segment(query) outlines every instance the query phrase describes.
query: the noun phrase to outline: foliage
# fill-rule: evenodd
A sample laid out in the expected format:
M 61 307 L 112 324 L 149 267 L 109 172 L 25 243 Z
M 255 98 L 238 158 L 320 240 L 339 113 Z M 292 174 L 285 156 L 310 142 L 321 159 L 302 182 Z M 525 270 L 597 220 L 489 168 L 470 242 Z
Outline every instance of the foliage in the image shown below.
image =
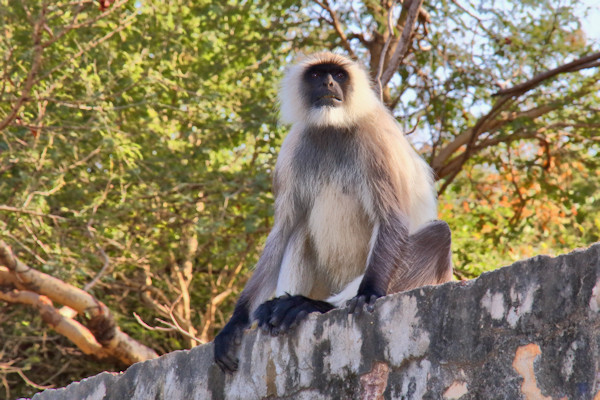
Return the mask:
M 467 169 L 466 173 L 454 182 L 440 209 L 440 218 L 447 220 L 452 227 L 453 235 L 455 264 L 461 277 L 474 277 L 485 271 L 526 258 L 542 254 L 556 255 L 569 252 L 576 248 L 583 247 L 600 240 L 600 218 L 598 193 L 600 180 L 597 160 L 584 152 L 575 153 L 559 152 L 551 162 L 547 170 L 514 164 L 509 161 L 500 172 L 490 172 L 490 167 L 477 164 Z M 522 152 L 528 153 L 532 150 L 526 146 L 513 144 L 507 154 Z
M 277 125 L 275 91 L 284 66 L 299 49 L 340 48 L 362 59 L 375 77 L 388 30 L 388 2 L 268 1 L 116 1 L 105 8 L 92 1 L 0 0 L 2 73 L 0 84 L 0 238 L 11 244 L 27 264 L 91 292 L 113 311 L 122 330 L 161 353 L 197 344 L 180 333 L 145 329 L 131 316 L 135 312 L 150 326 L 160 325 L 154 318 L 177 322 L 182 330 L 207 342 L 224 323 L 271 226 L 270 174 L 285 127 Z M 581 31 L 577 1 L 514 2 L 480 2 L 475 6 L 452 1 L 425 2 L 408 53 L 382 95 L 412 139 L 438 173 L 441 196 L 440 214 L 453 228 L 455 260 L 459 276 L 470 277 L 528 255 L 558 253 L 599 240 L 600 223 L 596 153 L 600 126 L 598 66 L 590 62 L 581 69 L 558 74 L 505 101 L 495 114 L 489 112 L 506 97 L 493 95 L 567 62 L 598 51 Z M 63 338 L 48 333 L 41 319 L 19 306 L 3 304 L 0 320 L 0 377 L 8 394 L 29 395 L 38 390 L 26 383 L 19 373 L 40 384 L 62 385 L 102 370 L 122 367 L 84 358 Z M 404 26 L 405 9 L 398 2 L 392 51 Z M 478 127 L 472 141 L 466 134 Z
M 154 326 L 154 316 L 168 319 L 170 306 L 182 295 L 174 311 L 180 326 L 205 339 L 213 336 L 213 296 L 228 290 L 232 301 L 245 280 L 239 269 L 254 264 L 263 235 L 270 227 L 270 170 L 282 132 L 275 124 L 276 114 L 273 104 L 278 76 L 290 45 L 283 30 L 293 22 L 283 10 L 294 10 L 293 2 L 244 3 L 184 2 L 117 2 L 103 12 L 95 3 L 85 2 L 3 2 L 2 9 L 4 23 L 0 54 L 6 54 L 0 116 L 10 114 L 30 73 L 36 81 L 16 117 L 0 134 L 0 204 L 18 211 L 1 211 L 0 233 L 20 251 L 20 258 L 43 271 L 82 287 L 93 279 L 108 260 L 109 267 L 91 292 L 116 312 L 121 328 L 161 352 L 191 346 L 181 335 L 147 331 L 133 320 L 132 311 Z M 42 320 L 29 321 L 23 309 L 21 316 L 13 315 L 12 320 L 28 321 L 28 326 L 2 327 L 6 346 L 20 342 L 22 337 L 39 336 Z M 25 368 L 32 363 L 26 352 L 6 353 L 13 366 Z M 51 383 L 66 384 L 75 377 L 68 368 Z M 7 376 L 9 386 L 22 381 L 16 373 Z M 228 307 L 219 311 L 219 325 L 227 317 Z M 64 364 L 70 354 L 64 352 L 60 363 L 53 357 L 53 365 Z M 37 40 L 32 33 L 39 24 L 41 31 Z M 39 383 L 43 377 L 24 372 Z M 5 304 L 7 315 L 18 311 Z M 34 73 L 37 56 L 42 60 Z

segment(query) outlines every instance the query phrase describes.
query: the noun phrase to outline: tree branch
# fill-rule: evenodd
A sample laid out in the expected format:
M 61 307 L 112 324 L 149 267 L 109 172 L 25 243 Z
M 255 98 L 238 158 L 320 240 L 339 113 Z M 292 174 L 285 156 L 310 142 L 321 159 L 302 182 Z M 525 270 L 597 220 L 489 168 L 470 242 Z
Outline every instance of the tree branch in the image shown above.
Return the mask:
M 50 46 L 72 30 L 92 25 L 94 23 L 112 13 L 129 0 L 119 0 L 110 7 L 105 10 L 101 13 L 95 16 L 79 23 L 76 22 L 79 15 L 83 9 L 84 2 L 80 1 L 76 10 L 73 14 L 73 17 L 71 23 L 65 27 L 57 34 L 47 41 L 43 42 L 42 45 L 45 48 Z
M 96 47 L 124 29 L 131 25 L 136 17 L 137 17 L 137 13 L 133 13 L 123 20 L 117 28 L 109 32 L 100 38 L 91 41 L 88 45 L 84 47 L 75 54 L 71 56 L 66 60 L 57 65 L 37 79 L 36 82 L 37 83 L 46 78 L 52 75 L 55 71 L 59 70 L 69 63 L 73 63 L 73 60 L 77 59 L 87 52 Z
M 388 51 L 389 46 L 394 36 L 393 17 L 393 10 L 395 6 L 395 0 L 393 0 L 388 11 L 388 37 L 387 37 L 382 50 L 380 54 L 378 68 L 375 80 L 377 84 L 378 93 L 381 101 L 383 102 L 383 88 L 381 78 L 383 71 L 385 59 Z
M 402 18 L 407 7 L 408 9 L 406 19 L 400 39 L 384 73 L 383 74 L 381 80 L 381 86 L 383 87 L 387 85 L 396 71 L 397 71 L 408 49 L 409 45 L 415 26 L 415 25 L 423 0 L 405 0 L 400 18 Z
M 492 96 L 518 96 L 534 88 L 544 81 L 562 73 L 573 72 L 582 69 L 594 67 L 599 65 L 595 61 L 600 60 L 600 52 L 594 53 L 558 67 L 541 73 L 527 81 L 509 88 L 497 92 Z
M 18 208 L 10 206 L 4 205 L 0 205 L 0 211 L 5 211 L 18 213 L 23 214 L 28 214 L 37 216 L 50 218 L 60 220 L 66 220 L 66 218 L 57 215 L 41 213 L 36 211 Z
M 498 129 L 503 125 L 507 123 L 523 117 L 534 119 L 559 107 L 559 104 L 551 104 L 538 107 L 521 112 L 515 112 L 507 113 L 503 118 L 490 121 L 488 118 L 477 126 L 477 124 L 472 128 L 468 129 L 460 134 L 450 143 L 445 147 L 441 149 L 432 162 L 432 166 L 436 171 L 439 178 L 444 178 L 447 174 L 445 170 L 445 164 L 448 160 L 459 148 L 468 143 L 476 127 L 479 131 L 479 134 L 485 132 L 492 132 Z M 479 119 L 478 123 L 482 121 L 487 115 Z
M 33 47 L 33 59 L 31 67 L 22 86 L 21 94 L 17 101 L 14 104 L 10 112 L 0 123 L 0 131 L 1 131 L 14 121 L 21 108 L 29 98 L 32 89 L 35 83 L 35 79 L 42 62 L 42 56 L 44 49 L 41 43 L 42 28 L 46 22 L 46 15 L 48 4 L 43 2 L 38 20 L 34 22 L 32 39 Z
M 342 45 L 344 48 L 352 58 L 356 59 L 357 57 L 353 50 L 351 46 L 348 38 L 344 32 L 338 17 L 335 11 L 331 7 L 328 0 L 314 0 L 318 5 L 329 13 L 331 19 L 330 23 L 333 27 L 342 41 Z
M 549 71 L 540 74 L 528 81 L 497 93 L 498 97 L 493 106 L 491 111 L 478 120 L 473 128 L 468 129 L 459 135 L 438 153 L 432 162 L 432 166 L 438 178 L 446 178 L 439 192 L 442 193 L 456 176 L 469 157 L 474 143 L 481 133 L 492 129 L 496 129 L 520 116 L 535 118 L 557 108 L 559 104 L 541 106 L 523 113 L 513 114 L 512 118 L 506 118 L 496 121 L 492 121 L 500 112 L 508 107 L 515 99 L 538 86 L 544 81 L 564 72 L 571 72 L 596 64 L 596 60 L 600 59 L 600 51 Z M 467 147 L 458 160 L 454 159 L 450 163 L 446 162 L 452 154 L 466 143 Z
M 5 266 L 17 279 L 22 290 L 12 291 L 4 296 L 8 296 L 13 299 L 24 299 L 16 302 L 29 301 L 33 305 L 37 304 L 33 294 L 48 298 L 48 301 L 38 300 L 45 304 L 49 303 L 49 308 L 42 309 L 47 313 L 49 319 L 44 321 L 54 328 L 63 322 L 64 331 L 57 331 L 63 335 L 67 333 L 77 339 L 83 334 L 80 328 L 66 319 L 66 323 L 62 321 L 63 316 L 56 311 L 50 301 L 55 301 L 71 308 L 87 318 L 87 327 L 95 339 L 101 346 L 101 353 L 96 353 L 96 345 L 90 345 L 94 355 L 98 354 L 103 356 L 104 352 L 128 365 L 138 362 L 159 357 L 155 351 L 139 343 L 120 330 L 107 307 L 88 293 L 51 276 L 31 268 L 16 258 L 11 249 L 6 243 L 0 240 L 0 266 Z M 87 338 L 85 343 L 92 343 Z M 56 315 L 60 315 L 60 320 Z
M 496 137 L 485 140 L 472 146 L 471 149 L 470 155 L 475 154 L 486 148 L 502 143 L 508 143 L 520 139 L 534 138 L 539 133 L 536 131 L 520 131 L 513 134 L 502 137 Z M 460 171 L 463 164 L 463 159 L 461 156 L 457 156 L 444 165 L 443 173 L 447 175 L 454 174 L 453 177 Z M 443 187 L 445 191 L 447 185 Z M 439 192 L 442 192 L 441 188 Z
M 109 355 L 98 342 L 94 336 L 85 326 L 74 320 L 63 316 L 53 307 L 52 302 L 48 297 L 40 295 L 31 291 L 14 289 L 7 292 L 0 291 L 0 300 L 12 303 L 19 303 L 32 306 L 38 310 L 44 322 L 57 332 L 64 336 L 77 346 L 85 354 L 92 355 L 100 359 L 106 358 Z

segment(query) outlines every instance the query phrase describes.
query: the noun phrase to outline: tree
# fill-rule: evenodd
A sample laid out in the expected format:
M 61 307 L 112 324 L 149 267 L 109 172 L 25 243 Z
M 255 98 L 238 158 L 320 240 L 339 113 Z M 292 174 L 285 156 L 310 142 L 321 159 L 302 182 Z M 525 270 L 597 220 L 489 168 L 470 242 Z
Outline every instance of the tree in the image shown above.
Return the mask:
M 238 292 L 241 268 L 254 263 L 262 235 L 270 227 L 270 166 L 282 128 L 275 127 L 276 115 L 273 103 L 279 71 L 291 42 L 284 36 L 292 18 L 283 11 L 295 9 L 288 1 L 238 5 L 209 2 L 116 2 L 106 5 L 87 1 L 43 2 L 3 2 L 1 9 L 4 30 L 0 43 L 3 58 L 0 110 L 0 237 L 12 246 L 22 263 L 86 291 L 109 307 L 119 328 L 160 353 L 194 345 L 196 341 L 179 332 L 207 341 L 224 318 L 217 306 Z M 42 341 L 29 338 L 45 337 L 46 327 L 40 317 L 32 319 L 27 309 L 1 301 L 4 310 L 0 327 L 6 348 L 0 366 L 7 397 L 10 386 L 21 395 L 31 394 L 33 388 L 24 389 L 24 382 L 61 385 L 103 369 L 122 369 L 116 362 L 93 363 L 70 355 L 81 354 L 65 339 L 55 335 Z M 169 328 L 154 319 L 159 318 L 181 331 L 149 331 L 133 319 L 134 311 L 144 323 Z M 8 284 L 2 290 L 20 289 Z M 85 315 L 76 319 L 85 324 Z M 9 276 L 7 265 L 1 271 Z
M 442 195 L 440 216 L 452 225 L 458 275 L 470 277 L 520 255 L 568 249 L 598 239 L 596 152 L 600 125 L 598 109 L 598 48 L 587 42 L 579 26 L 578 2 L 506 2 L 475 6 L 459 2 L 344 2 L 322 1 L 218 2 L 49 1 L 2 1 L 0 109 L 0 237 L 25 265 L 83 291 L 107 307 L 117 328 L 159 353 L 210 340 L 225 321 L 271 226 L 270 174 L 285 127 L 278 125 L 274 94 L 284 65 L 300 50 L 335 48 L 364 61 L 381 86 L 381 94 L 414 143 L 436 170 Z M 30 395 L 41 385 L 61 386 L 104 369 L 119 370 L 124 364 L 81 357 L 81 351 L 63 337 L 50 332 L 41 318 L 17 303 L 1 301 L 0 334 L 5 339 L 0 358 L 0 375 L 6 394 Z M 0 266 L 0 288 L 3 294 L 29 289 L 17 286 L 5 260 Z M 81 312 L 71 319 L 88 328 L 89 316 Z

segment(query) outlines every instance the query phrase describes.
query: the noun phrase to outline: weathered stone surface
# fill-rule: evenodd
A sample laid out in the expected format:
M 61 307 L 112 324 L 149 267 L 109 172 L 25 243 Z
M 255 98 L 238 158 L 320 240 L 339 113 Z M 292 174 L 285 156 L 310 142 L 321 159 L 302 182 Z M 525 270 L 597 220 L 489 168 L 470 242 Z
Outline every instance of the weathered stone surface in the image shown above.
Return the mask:
M 474 281 L 449 283 L 438 287 L 427 287 L 379 300 L 375 312 L 354 316 L 341 309 L 320 316 L 313 315 L 292 334 L 274 339 L 257 331 L 247 332 L 242 344 L 240 370 L 233 376 L 223 375 L 212 361 L 212 344 L 185 351 L 173 352 L 158 359 L 136 364 L 120 375 L 104 373 L 57 390 L 47 390 L 34 396 L 33 400 L 163 399 L 167 400 L 214 399 L 454 399 L 600 399 L 600 244 L 586 250 L 555 258 L 537 257 L 483 275 Z

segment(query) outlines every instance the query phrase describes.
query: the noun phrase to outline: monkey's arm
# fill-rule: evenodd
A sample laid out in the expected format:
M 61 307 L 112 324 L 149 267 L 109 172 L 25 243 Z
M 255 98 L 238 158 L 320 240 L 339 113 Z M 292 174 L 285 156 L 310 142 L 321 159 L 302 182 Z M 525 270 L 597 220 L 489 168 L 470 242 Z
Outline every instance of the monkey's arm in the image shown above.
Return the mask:
M 398 212 L 381 219 L 375 227 L 372 240 L 372 245 L 365 272 L 357 293 L 348 303 L 350 313 L 361 310 L 366 303 L 368 310 L 372 311 L 375 300 L 385 295 L 392 276 L 397 271 L 407 271 L 415 266 L 411 264 L 412 256 L 410 246 L 409 234 L 406 219 Z
M 275 289 L 282 259 L 285 248 L 290 236 L 291 228 L 282 223 L 274 227 L 267 239 L 264 250 L 257 264 L 255 271 L 242 292 L 234 310 L 232 317 L 226 325 L 214 339 L 214 358 L 219 367 L 225 372 L 235 372 L 238 367 L 237 349 L 241 341 L 244 330 L 250 325 L 250 314 L 257 306 L 271 297 Z

